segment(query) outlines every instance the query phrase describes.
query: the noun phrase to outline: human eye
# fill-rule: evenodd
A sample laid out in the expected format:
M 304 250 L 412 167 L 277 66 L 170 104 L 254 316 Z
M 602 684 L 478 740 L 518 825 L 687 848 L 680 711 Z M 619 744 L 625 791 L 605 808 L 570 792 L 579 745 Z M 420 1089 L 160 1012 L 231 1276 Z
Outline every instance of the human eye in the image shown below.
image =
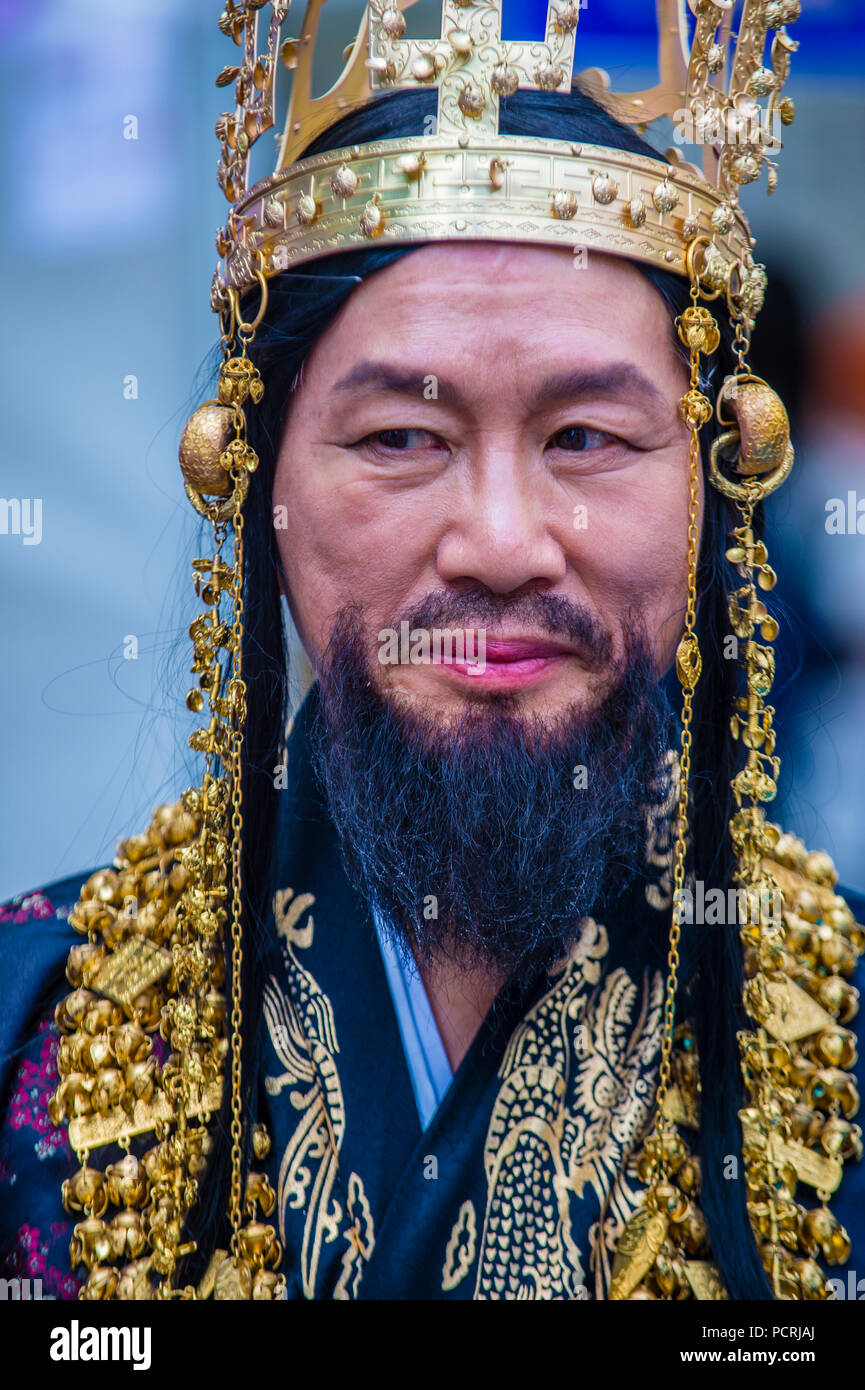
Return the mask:
M 429 452 L 439 449 L 447 449 L 441 438 L 422 428 L 397 427 L 373 432 L 357 442 L 355 448 L 366 448 L 371 452 L 386 456 L 419 452 Z
M 587 453 L 610 447 L 620 446 L 624 443 L 619 437 L 605 431 L 577 425 L 569 425 L 556 432 L 549 441 L 552 447 L 569 453 Z

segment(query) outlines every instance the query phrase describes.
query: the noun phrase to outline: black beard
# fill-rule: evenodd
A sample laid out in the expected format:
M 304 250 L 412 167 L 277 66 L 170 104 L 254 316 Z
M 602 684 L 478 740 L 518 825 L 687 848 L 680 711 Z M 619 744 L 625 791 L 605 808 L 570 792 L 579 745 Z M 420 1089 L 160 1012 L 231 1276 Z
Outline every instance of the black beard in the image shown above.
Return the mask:
M 359 892 L 378 907 L 397 945 L 428 963 L 442 957 L 505 975 L 549 965 L 567 951 L 582 917 L 615 900 L 645 870 L 646 810 L 672 733 L 671 713 L 643 636 L 632 624 L 625 656 L 594 711 L 574 704 L 554 718 L 520 713 L 510 697 L 475 698 L 452 725 L 380 694 L 369 680 L 360 612 L 349 606 L 338 617 L 320 675 L 321 695 L 311 732 L 312 759 L 341 842 L 347 873 Z M 534 614 L 537 630 L 578 632 L 600 658 L 609 654 L 608 640 L 566 600 L 537 595 L 519 601 L 520 617 Z M 448 607 L 466 618 L 472 597 L 460 594 Z

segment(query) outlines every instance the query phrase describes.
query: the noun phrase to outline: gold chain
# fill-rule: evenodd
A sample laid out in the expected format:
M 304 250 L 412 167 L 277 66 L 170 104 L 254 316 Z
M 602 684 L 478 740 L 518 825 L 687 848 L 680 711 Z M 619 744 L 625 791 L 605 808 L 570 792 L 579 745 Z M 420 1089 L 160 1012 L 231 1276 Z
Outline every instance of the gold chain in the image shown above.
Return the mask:
M 694 686 L 686 683 L 683 687 L 681 720 L 682 724 L 678 802 L 677 829 L 674 851 L 673 878 L 673 916 L 669 940 L 664 1010 L 664 1028 L 656 1103 L 656 1125 L 660 1125 L 663 1108 L 670 1082 L 676 994 L 678 985 L 679 949 L 682 916 L 680 909 L 685 878 L 685 864 L 689 823 L 688 817 L 692 708 Z M 688 572 L 685 627 L 680 649 L 685 646 L 690 651 L 695 640 L 697 554 L 699 503 L 699 440 L 697 430 L 692 430 L 690 443 L 689 478 Z
M 230 764 L 231 768 L 231 849 L 232 873 L 231 952 L 232 1001 L 231 1024 L 231 1183 L 229 1212 L 232 1228 L 232 1248 L 235 1254 L 241 1219 L 242 1197 L 242 1004 L 241 986 L 243 953 L 242 944 L 242 751 L 245 708 L 245 685 L 242 678 L 243 596 L 243 518 L 239 477 L 235 485 L 233 619 L 233 674 L 229 689 L 231 720 Z
M 689 456 L 689 497 L 687 547 L 687 593 L 684 629 L 677 653 L 677 670 L 682 687 L 681 734 L 677 826 L 673 863 L 673 913 L 669 940 L 664 1008 L 664 1024 L 655 1113 L 656 1160 L 655 1179 L 660 1177 L 661 1135 L 668 1126 L 663 1110 L 670 1083 L 682 917 L 681 907 L 685 878 L 685 865 L 689 824 L 688 810 L 693 693 L 702 668 L 696 632 L 698 526 L 699 516 L 700 424 L 705 422 L 708 403 L 701 393 L 699 378 L 700 344 L 705 345 L 705 338 L 698 342 L 692 337 L 690 344 L 690 375 L 689 390 L 682 403 L 681 412 L 690 429 Z M 694 273 L 691 286 L 691 314 L 699 314 L 699 279 Z M 687 327 L 679 331 L 688 342 Z

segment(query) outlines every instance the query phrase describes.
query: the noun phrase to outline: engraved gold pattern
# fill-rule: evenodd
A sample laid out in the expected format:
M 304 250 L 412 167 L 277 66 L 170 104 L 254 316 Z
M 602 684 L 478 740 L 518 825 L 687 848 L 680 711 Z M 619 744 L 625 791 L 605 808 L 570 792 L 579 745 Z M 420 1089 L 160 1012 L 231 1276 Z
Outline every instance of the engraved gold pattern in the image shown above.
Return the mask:
M 235 108 L 220 114 L 218 180 L 231 208 L 216 244 L 222 261 L 213 281 L 212 307 L 225 309 L 228 289 L 251 289 L 259 265 L 268 276 L 304 260 L 367 243 L 375 236 L 398 241 L 468 237 L 592 246 L 684 272 L 683 251 L 694 234 L 706 235 L 716 271 L 727 278 L 735 268 L 736 293 L 747 314 L 759 308 L 761 270 L 753 261 L 749 228 L 738 204 L 739 187 L 769 171 L 770 189 L 776 182 L 774 117 L 792 109 L 779 98 L 796 45 L 784 28 L 797 17 L 790 6 L 774 18 L 763 0 L 744 0 L 732 66 L 724 57 L 732 45 L 729 0 L 701 0 L 692 36 L 685 0 L 657 0 L 659 84 L 647 92 L 612 93 L 607 73 L 593 67 L 578 74 L 579 84 L 625 123 L 643 128 L 662 116 L 693 125 L 692 138 L 704 150 L 703 171 L 684 165 L 677 147 L 651 162 L 602 149 L 589 155 L 564 139 L 542 142 L 499 133 L 499 98 L 520 89 L 567 92 L 572 83 L 580 6 L 573 0 L 549 0 L 543 41 L 503 40 L 501 0 L 442 0 L 439 36 L 407 37 L 404 12 L 415 2 L 358 4 L 359 26 L 340 77 L 326 93 L 313 99 L 310 89 L 322 0 L 308 0 L 299 38 L 281 41 L 288 0 L 226 0 L 219 26 L 241 51 L 237 63 L 222 69 L 216 85 L 234 87 Z M 318 161 L 301 160 L 302 152 L 335 121 L 390 90 L 425 87 L 438 93 L 435 133 L 354 146 Z M 276 123 L 276 76 L 280 59 L 293 74 L 284 128 L 272 173 L 250 185 L 250 149 Z M 466 156 L 473 166 L 456 178 L 448 165 Z M 770 69 L 763 55 L 772 27 Z

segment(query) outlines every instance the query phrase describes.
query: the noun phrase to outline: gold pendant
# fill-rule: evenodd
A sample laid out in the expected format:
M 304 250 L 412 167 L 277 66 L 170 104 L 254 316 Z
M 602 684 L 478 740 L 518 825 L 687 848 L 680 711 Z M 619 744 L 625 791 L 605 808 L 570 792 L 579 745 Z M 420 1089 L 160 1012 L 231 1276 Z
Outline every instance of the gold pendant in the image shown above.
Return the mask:
M 684 1266 L 685 1275 L 695 1299 L 699 1301 L 721 1301 L 727 1298 L 726 1292 L 721 1284 L 716 1267 L 708 1261 L 695 1260 L 686 1262 Z
M 645 1206 L 630 1218 L 620 1239 L 613 1265 L 612 1278 L 609 1294 L 610 1301 L 625 1301 L 652 1267 L 667 1235 L 668 1219 L 660 1213 L 651 1211 Z
M 213 1292 L 214 1299 L 218 1301 L 235 1301 L 251 1299 L 252 1279 L 249 1265 L 243 1260 L 236 1257 L 230 1257 L 223 1260 L 215 1272 Z
M 133 1003 L 141 993 L 168 973 L 172 964 L 171 952 L 157 946 L 144 936 L 136 935 L 127 939 L 105 960 L 88 980 L 89 988 L 108 997 L 130 1012 Z
M 765 987 L 772 1011 L 763 1021 L 763 1026 L 777 1041 L 792 1042 L 837 1025 L 835 1019 L 803 989 L 791 979 L 781 981 L 767 980 Z

